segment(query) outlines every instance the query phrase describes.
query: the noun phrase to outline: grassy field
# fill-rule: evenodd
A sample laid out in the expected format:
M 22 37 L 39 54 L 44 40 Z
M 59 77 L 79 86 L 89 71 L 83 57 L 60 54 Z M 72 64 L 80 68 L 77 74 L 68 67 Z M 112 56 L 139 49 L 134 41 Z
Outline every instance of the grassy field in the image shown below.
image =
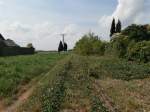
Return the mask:
M 90 70 L 90 75 L 94 77 L 96 79 L 95 81 L 99 88 L 101 94 L 104 94 L 109 97 L 110 101 L 117 107 L 119 111 L 124 112 L 149 112 L 150 110 L 150 97 L 149 92 L 150 94 L 150 87 L 149 89 L 150 83 L 150 65 L 148 64 L 142 64 L 124 61 L 124 60 L 115 59 L 104 57 L 98 58 L 100 57 L 91 57 L 90 59 L 94 61 L 94 62 L 91 66 L 89 72 Z M 106 99 L 101 99 L 104 100 Z
M 90 56 L 90 57 L 74 55 L 72 54 L 67 57 L 61 61 L 55 66 L 46 74 L 40 80 L 36 85 L 33 92 L 28 99 L 24 103 L 20 104 L 16 110 L 18 112 L 24 112 L 22 111 L 29 112 L 65 112 L 142 112 L 146 111 L 146 112 L 150 111 L 150 94 L 149 96 L 150 90 L 150 64 L 142 64 L 131 62 L 127 62 L 124 60 L 116 59 L 108 57 L 102 57 Z
M 5 100 L 5 103 L 10 103 L 16 96 L 19 92 L 22 87 L 27 84 L 33 79 L 39 77 L 39 78 L 43 76 L 41 75 L 44 74 L 48 72 L 55 64 L 57 62 L 61 59 L 65 57 L 68 54 L 63 54 L 59 55 L 58 53 L 40 53 L 38 54 L 26 56 L 22 56 L 6 57 L 0 57 L 0 101 Z

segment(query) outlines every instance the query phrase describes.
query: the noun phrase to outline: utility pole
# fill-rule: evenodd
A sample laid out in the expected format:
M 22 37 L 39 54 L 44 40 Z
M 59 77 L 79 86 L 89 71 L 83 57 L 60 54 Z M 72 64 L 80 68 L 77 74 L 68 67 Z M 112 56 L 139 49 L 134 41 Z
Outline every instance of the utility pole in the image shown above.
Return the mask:
M 61 35 L 62 36 L 63 46 L 65 42 L 65 38 L 66 34 L 64 33 L 59 35 Z

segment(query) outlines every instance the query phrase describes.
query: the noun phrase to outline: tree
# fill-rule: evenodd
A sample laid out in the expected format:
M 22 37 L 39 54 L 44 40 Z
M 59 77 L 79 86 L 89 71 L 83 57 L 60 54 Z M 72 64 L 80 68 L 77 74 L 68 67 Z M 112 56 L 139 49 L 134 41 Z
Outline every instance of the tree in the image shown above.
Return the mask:
M 111 38 L 116 31 L 115 19 L 113 17 L 113 19 L 110 31 L 110 36 Z
M 83 55 L 104 55 L 105 49 L 106 44 L 105 43 L 101 41 L 99 37 L 93 33 L 90 32 L 90 33 L 84 35 L 76 44 L 74 49 L 75 53 Z
M 67 43 L 64 43 L 64 51 L 67 51 L 68 47 Z
M 130 45 L 128 48 L 127 54 L 127 58 L 130 60 L 140 61 L 141 63 L 141 61 L 146 63 L 146 62 L 150 61 L 150 56 L 149 58 L 150 54 L 150 41 L 141 41 L 143 42 L 138 42 L 131 44 Z
M 121 33 L 121 31 L 122 25 L 120 20 L 118 20 L 118 22 L 116 26 L 116 33 Z
M 122 31 L 122 34 L 128 36 L 129 40 L 134 40 L 135 42 L 144 41 L 144 40 L 149 41 L 150 39 L 150 35 L 147 29 L 147 28 L 144 27 L 146 26 L 133 24 L 129 26 Z
M 60 52 L 64 50 L 64 47 L 62 41 L 60 41 L 58 49 L 58 52 Z

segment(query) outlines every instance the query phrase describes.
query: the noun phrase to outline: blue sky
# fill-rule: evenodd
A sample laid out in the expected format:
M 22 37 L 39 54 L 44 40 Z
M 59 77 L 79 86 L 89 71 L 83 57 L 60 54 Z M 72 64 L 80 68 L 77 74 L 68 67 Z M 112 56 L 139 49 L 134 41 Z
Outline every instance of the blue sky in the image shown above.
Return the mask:
M 150 15 L 144 13 L 149 10 L 150 2 L 149 0 L 0 0 L 0 31 L 6 38 L 10 38 L 16 41 L 19 45 L 24 46 L 28 43 L 32 43 L 37 49 L 48 50 L 56 50 L 60 39 L 58 34 L 64 32 L 69 33 L 65 40 L 69 43 L 69 48 L 73 48 L 76 41 L 80 39 L 81 35 L 91 30 L 102 36 L 103 39 L 108 40 L 109 24 L 112 18 L 112 16 L 119 17 L 123 20 L 124 26 L 125 26 L 131 23 L 146 23 L 150 22 L 149 19 L 141 20 L 146 17 L 150 17 Z M 128 8 L 128 12 L 124 11 Z M 123 12 L 126 15 L 122 15 Z M 124 17 L 123 19 L 120 17 Z
M 105 14 L 111 14 L 116 5 L 116 0 L 5 0 L 1 9 L 0 19 L 18 20 L 26 22 L 30 22 L 49 21 L 47 20 L 52 21 L 57 23 L 74 22 L 82 24 L 87 24 L 86 23 L 86 22 L 90 22 L 86 25 L 90 24 L 94 24 L 98 21 L 93 21 L 100 18 L 99 17 L 103 15 L 105 11 Z

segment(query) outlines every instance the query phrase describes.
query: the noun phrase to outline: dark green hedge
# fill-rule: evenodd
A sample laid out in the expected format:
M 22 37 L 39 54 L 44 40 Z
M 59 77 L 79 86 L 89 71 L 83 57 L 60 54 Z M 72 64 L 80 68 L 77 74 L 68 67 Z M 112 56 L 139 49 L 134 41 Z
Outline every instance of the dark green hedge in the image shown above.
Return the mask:
M 18 47 L 2 47 L 4 48 L 0 48 L 0 56 L 9 56 L 22 55 L 34 54 L 35 50 L 34 48 L 30 48 Z

